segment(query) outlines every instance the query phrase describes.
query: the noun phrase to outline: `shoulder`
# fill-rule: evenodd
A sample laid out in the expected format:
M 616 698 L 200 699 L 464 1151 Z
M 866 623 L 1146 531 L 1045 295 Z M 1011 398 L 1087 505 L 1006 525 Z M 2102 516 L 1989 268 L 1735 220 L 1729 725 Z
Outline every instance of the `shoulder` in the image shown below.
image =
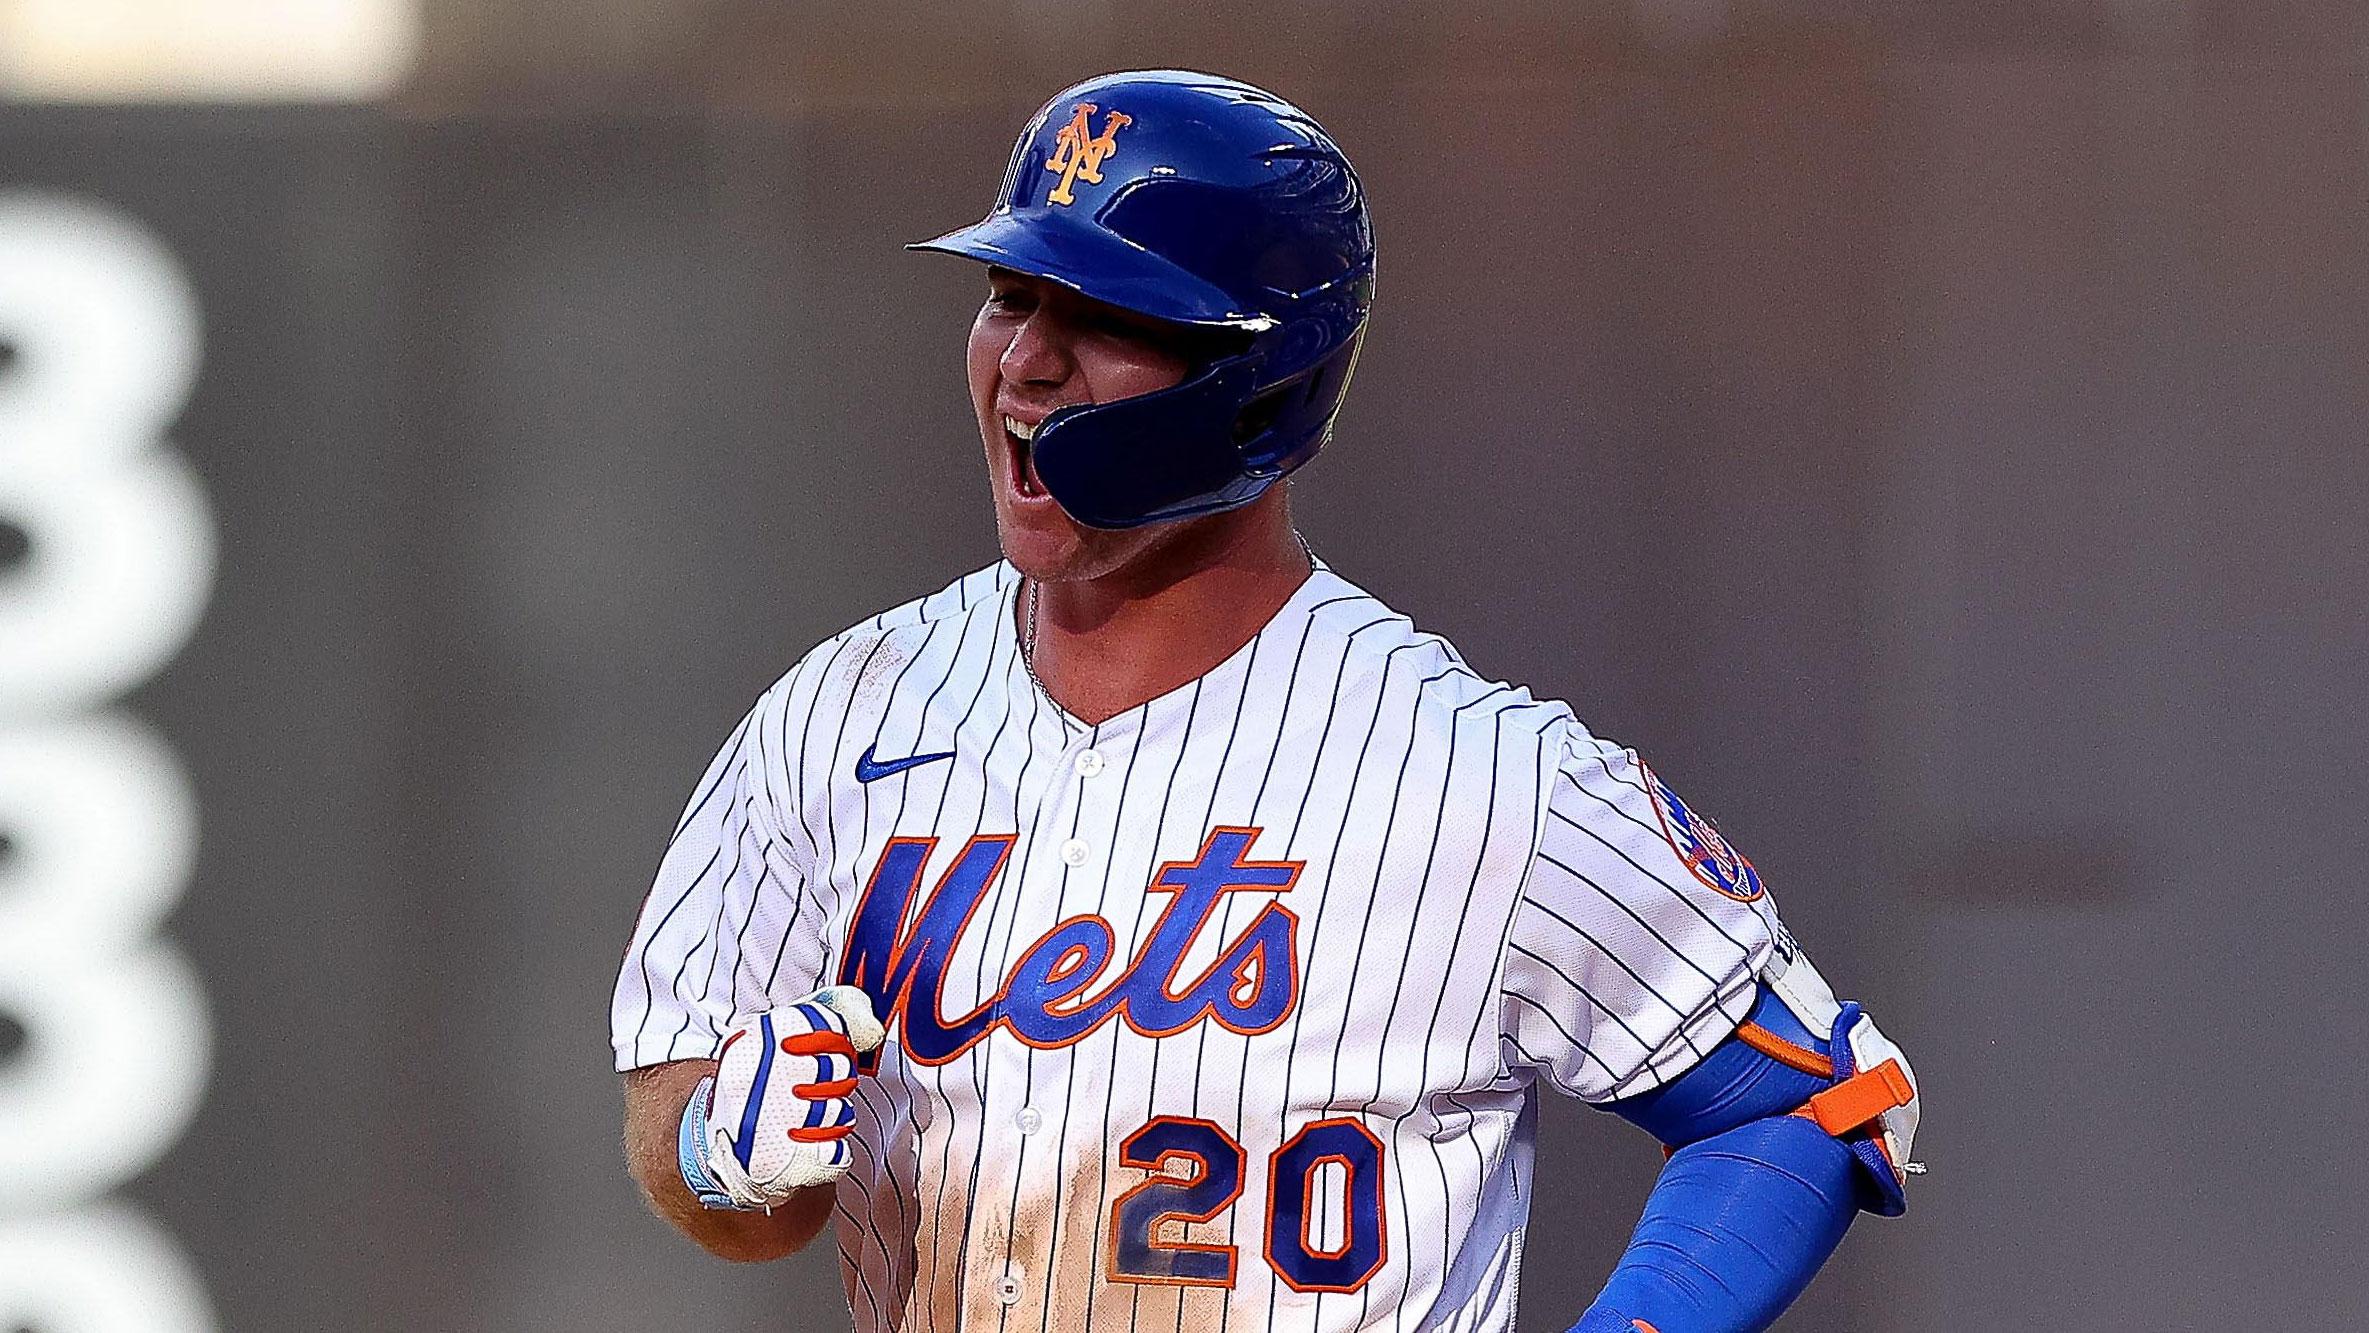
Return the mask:
M 1648 868 L 1651 873 L 1736 902 L 1760 901 L 1766 893 L 1751 862 L 1733 848 L 1710 819 L 1680 797 L 1633 749 L 1594 734 L 1567 703 L 1474 669 L 1449 641 L 1328 570 L 1318 575 L 1332 581 L 1310 626 L 1319 651 L 1337 652 L 1341 659 L 1338 696 L 1378 710 L 1411 706 L 1418 730 L 1452 730 L 1461 745 L 1484 734 L 1502 773 L 1526 768 L 1536 776 L 1535 841 L 1540 850 L 1570 857 L 1580 848 Z
M 817 643 L 771 685 L 758 702 L 757 715 L 778 721 L 789 715 L 812 712 L 821 702 L 850 705 L 865 693 L 864 683 L 893 670 L 933 636 L 992 614 L 1003 603 L 1005 591 L 1019 580 L 1018 572 L 1001 560 L 965 575 L 942 588 L 872 615 Z
M 1543 754 L 1557 753 L 1563 731 L 1576 725 L 1569 706 L 1556 699 L 1536 697 L 1527 686 L 1498 679 L 1472 667 L 1448 638 L 1418 626 L 1412 618 L 1325 567 L 1315 576 L 1324 582 L 1310 618 L 1308 654 L 1338 657 L 1337 693 L 1343 700 L 1367 699 L 1376 707 L 1412 707 L 1420 724 L 1494 727 L 1523 748 Z
M 1550 802 L 1551 825 L 1561 825 L 1566 839 L 1582 849 L 1609 851 L 1693 892 L 1708 890 L 1724 898 L 1747 903 L 1764 901 L 1766 890 L 1753 863 L 1734 848 L 1708 816 L 1685 800 L 1633 750 L 1593 735 L 1575 720 L 1563 735 Z
M 811 648 L 791 674 L 819 659 L 843 654 L 851 647 L 867 647 L 901 637 L 918 638 L 944 622 L 968 619 L 1002 603 L 1004 592 L 1020 580 L 1016 569 L 1001 560 L 971 572 L 937 590 L 875 614 L 843 630 Z

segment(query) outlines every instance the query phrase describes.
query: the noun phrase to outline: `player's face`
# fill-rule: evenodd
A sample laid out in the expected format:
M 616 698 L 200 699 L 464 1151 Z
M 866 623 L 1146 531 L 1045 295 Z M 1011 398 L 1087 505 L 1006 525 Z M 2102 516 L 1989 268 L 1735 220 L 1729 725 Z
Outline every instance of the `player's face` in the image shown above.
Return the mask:
M 1047 281 L 991 268 L 989 294 L 974 323 L 968 345 L 969 380 L 993 489 L 1000 542 L 1006 557 L 1026 575 L 1046 582 L 1096 578 L 1139 560 L 1172 536 L 1175 523 L 1125 531 L 1098 530 L 1075 522 L 1048 493 L 1035 473 L 1026 444 L 1011 427 L 1031 432 L 1053 410 L 1074 404 L 1106 402 L 1173 387 L 1193 365 L 1194 344 L 1188 331 L 1103 304 Z

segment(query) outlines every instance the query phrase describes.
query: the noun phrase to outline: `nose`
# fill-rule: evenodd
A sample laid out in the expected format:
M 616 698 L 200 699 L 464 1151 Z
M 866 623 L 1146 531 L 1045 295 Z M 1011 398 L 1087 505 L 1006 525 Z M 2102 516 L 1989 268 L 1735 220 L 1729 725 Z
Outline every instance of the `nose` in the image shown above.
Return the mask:
M 1065 383 L 1074 369 L 1069 332 L 1055 313 L 1040 304 L 1017 328 L 999 362 L 999 371 L 1005 382 L 1055 387 Z

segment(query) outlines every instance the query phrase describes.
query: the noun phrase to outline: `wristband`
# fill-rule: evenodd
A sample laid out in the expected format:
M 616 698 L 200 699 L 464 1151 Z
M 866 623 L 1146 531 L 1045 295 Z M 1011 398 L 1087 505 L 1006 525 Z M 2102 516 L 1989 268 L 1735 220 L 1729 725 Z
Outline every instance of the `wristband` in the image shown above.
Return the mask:
M 687 1102 L 678 1129 L 678 1170 L 685 1185 L 703 1208 L 716 1211 L 755 1211 L 735 1203 L 710 1174 L 705 1163 L 706 1124 L 712 1101 L 715 1081 L 712 1077 L 702 1077 Z

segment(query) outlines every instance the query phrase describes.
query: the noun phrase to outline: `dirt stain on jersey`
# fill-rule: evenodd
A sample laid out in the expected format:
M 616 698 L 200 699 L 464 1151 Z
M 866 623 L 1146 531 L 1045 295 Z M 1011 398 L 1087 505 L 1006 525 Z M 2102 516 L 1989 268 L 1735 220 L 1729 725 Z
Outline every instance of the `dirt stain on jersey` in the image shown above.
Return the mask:
M 972 1201 L 970 1235 L 960 1284 L 967 1289 L 969 1309 L 961 1327 L 966 1329 L 998 1327 L 1017 1314 L 1017 1305 L 1005 1303 L 1002 1283 L 1008 1280 L 1016 1282 L 1023 1299 L 1031 1289 L 1041 1289 L 1042 1275 L 1022 1273 L 1010 1262 L 1008 1246 L 1010 1231 L 1002 1209 L 975 1196 Z
M 879 635 L 869 644 L 851 644 L 843 657 L 851 676 L 847 685 L 850 715 L 876 716 L 885 711 L 888 696 L 904 667 L 911 659 L 913 651 L 903 635 L 890 632 Z

